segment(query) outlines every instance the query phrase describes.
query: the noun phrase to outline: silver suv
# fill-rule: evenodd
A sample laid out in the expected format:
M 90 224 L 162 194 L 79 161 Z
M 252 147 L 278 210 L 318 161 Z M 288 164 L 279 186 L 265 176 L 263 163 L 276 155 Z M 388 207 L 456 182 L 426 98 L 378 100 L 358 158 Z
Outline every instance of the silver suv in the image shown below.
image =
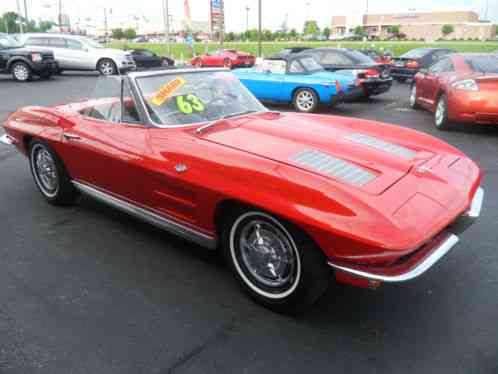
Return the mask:
M 26 46 L 35 46 L 50 50 L 54 53 L 55 59 L 59 62 L 60 71 L 65 70 L 85 70 L 92 71 L 96 70 L 105 75 L 111 75 L 130 70 L 134 70 L 136 67 L 131 55 L 127 52 L 117 49 L 106 48 L 91 39 L 81 36 L 62 34 L 28 33 L 20 36 L 20 43 Z

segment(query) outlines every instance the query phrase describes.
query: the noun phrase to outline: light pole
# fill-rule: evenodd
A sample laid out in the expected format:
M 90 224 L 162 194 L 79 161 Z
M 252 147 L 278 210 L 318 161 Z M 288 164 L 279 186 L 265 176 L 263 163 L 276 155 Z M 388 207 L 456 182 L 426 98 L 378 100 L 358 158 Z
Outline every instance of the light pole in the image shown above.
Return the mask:
M 246 6 L 246 31 L 249 30 L 249 15 L 250 7 L 248 6 Z
M 258 57 L 261 57 L 262 55 L 262 0 L 258 0 Z
M 28 30 L 28 15 L 27 2 L 28 1 L 24 0 L 24 7 L 25 15 L 26 27 Z
M 19 0 L 16 0 L 17 10 L 17 14 L 18 12 L 19 17 L 20 33 L 22 34 L 24 32 L 23 29 L 22 15 L 20 5 Z
M 168 55 L 170 55 L 169 31 L 170 27 L 169 4 L 168 0 L 163 0 L 163 9 L 164 25 L 165 31 L 164 29 L 165 35 L 165 41 Z

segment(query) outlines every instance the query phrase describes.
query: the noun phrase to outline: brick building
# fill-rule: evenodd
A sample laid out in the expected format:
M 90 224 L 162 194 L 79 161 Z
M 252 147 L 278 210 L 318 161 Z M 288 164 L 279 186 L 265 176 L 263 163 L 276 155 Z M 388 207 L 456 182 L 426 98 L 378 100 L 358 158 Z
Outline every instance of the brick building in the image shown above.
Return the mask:
M 393 14 L 366 14 L 361 17 L 357 17 L 336 16 L 332 17 L 332 35 L 342 35 L 351 31 L 357 26 L 363 26 L 369 36 L 377 36 L 383 38 L 388 36 L 388 30 L 390 26 L 400 26 L 400 32 L 406 34 L 408 39 L 414 39 L 435 40 L 444 37 L 442 30 L 443 25 L 449 24 L 453 26 L 455 31 L 446 37 L 449 39 L 476 39 L 485 40 L 495 38 L 494 27 L 489 21 L 481 21 L 477 13 L 470 11 L 441 11 L 439 12 L 416 12 Z

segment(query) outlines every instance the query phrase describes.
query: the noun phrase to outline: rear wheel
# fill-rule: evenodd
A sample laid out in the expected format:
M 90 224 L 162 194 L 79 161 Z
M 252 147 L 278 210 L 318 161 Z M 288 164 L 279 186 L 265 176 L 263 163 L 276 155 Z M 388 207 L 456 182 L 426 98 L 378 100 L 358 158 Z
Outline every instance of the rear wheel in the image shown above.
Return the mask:
M 15 80 L 21 82 L 26 82 L 31 80 L 32 78 L 32 71 L 28 64 L 24 62 L 20 61 L 13 63 L 12 67 L 11 68 L 11 72 L 14 79 Z
M 300 89 L 294 94 L 293 103 L 295 109 L 301 112 L 307 113 L 311 113 L 317 110 L 318 104 L 318 96 L 313 90 L 309 89 Z
M 225 68 L 227 68 L 231 69 L 232 67 L 232 63 L 231 59 L 227 58 L 225 58 L 223 63 Z
M 324 255 L 304 233 L 293 225 L 283 220 L 264 212 L 247 208 L 241 208 L 235 210 L 227 220 L 223 232 L 222 237 L 226 258 L 232 269 L 235 276 L 244 289 L 259 303 L 271 309 L 281 312 L 295 312 L 315 302 L 327 289 L 330 279 L 330 274 Z
M 200 68 L 202 68 L 203 64 L 202 66 L 202 61 L 201 59 L 197 59 L 195 62 L 195 67 Z
M 412 85 L 410 93 L 409 102 L 409 106 L 413 109 L 418 109 L 419 107 L 417 103 L 417 89 L 415 81 Z
M 102 59 L 98 64 L 97 69 L 100 73 L 101 74 L 106 76 L 113 75 L 117 74 L 117 69 L 116 65 L 112 60 L 108 59 Z
M 47 143 L 40 141 L 32 141 L 29 146 L 29 154 L 30 168 L 36 185 L 43 196 L 50 204 L 57 205 L 69 205 L 77 198 L 78 193 L 72 184 L 68 173 L 61 160 Z
M 435 125 L 437 129 L 442 130 L 447 130 L 451 127 L 450 126 L 448 118 L 448 104 L 446 95 L 442 94 L 439 98 L 437 104 L 434 116 Z

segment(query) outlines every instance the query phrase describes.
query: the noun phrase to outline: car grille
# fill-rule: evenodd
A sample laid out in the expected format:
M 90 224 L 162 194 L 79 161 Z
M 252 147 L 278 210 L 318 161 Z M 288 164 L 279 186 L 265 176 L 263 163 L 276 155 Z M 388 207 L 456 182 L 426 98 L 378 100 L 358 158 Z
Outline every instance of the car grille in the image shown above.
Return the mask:
M 416 156 L 417 152 L 414 151 L 396 144 L 390 143 L 374 137 L 367 135 L 359 133 L 355 133 L 349 135 L 344 138 L 355 143 L 360 144 L 384 151 L 395 155 L 403 158 L 410 159 Z
M 375 179 L 377 175 L 352 163 L 334 157 L 318 150 L 308 149 L 291 157 L 290 159 L 293 163 L 323 175 L 333 177 L 356 186 L 362 186 Z

